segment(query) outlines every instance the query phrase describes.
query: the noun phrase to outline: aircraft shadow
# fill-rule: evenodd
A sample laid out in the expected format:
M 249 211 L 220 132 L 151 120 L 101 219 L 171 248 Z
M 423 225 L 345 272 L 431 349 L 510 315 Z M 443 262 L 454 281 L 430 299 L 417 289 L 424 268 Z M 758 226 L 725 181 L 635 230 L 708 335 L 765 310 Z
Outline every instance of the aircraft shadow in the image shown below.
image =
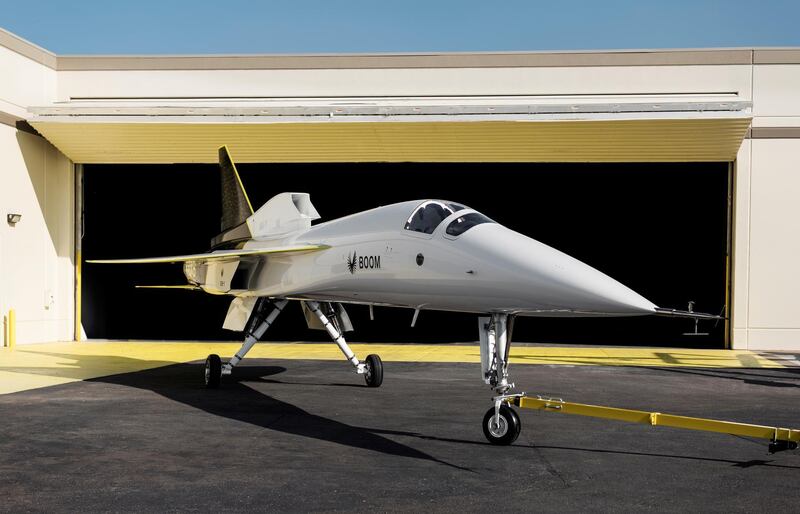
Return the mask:
M 472 470 L 451 464 L 411 447 L 395 442 L 368 429 L 354 426 L 310 413 L 296 406 L 257 391 L 245 384 L 257 382 L 276 383 L 281 382 L 268 378 L 284 372 L 286 368 L 275 366 L 260 367 L 248 366 L 237 368 L 233 376 L 225 377 L 221 389 L 209 390 L 201 386 L 201 367 L 196 364 L 177 364 L 154 369 L 92 379 L 89 381 L 120 385 L 151 391 L 169 399 L 215 415 L 261 427 L 266 429 L 390 455 L 424 460 L 434 462 L 465 471 Z

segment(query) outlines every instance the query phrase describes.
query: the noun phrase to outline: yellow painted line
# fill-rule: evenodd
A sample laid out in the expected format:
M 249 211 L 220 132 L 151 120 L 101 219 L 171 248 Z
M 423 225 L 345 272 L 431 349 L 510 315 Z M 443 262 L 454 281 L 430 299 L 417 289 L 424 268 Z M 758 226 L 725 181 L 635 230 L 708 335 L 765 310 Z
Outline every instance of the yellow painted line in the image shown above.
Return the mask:
M 240 343 L 186 342 L 96 342 L 73 342 L 51 343 L 17 346 L 16 351 L 0 349 L 0 394 L 9 393 L 121 373 L 139 371 L 177 363 L 204 360 L 208 354 L 215 353 L 227 359 L 240 347 Z M 783 368 L 782 364 L 750 351 L 673 349 L 669 348 L 623 348 L 527 347 L 518 346 L 512 349 L 510 359 L 511 364 L 558 365 L 571 365 L 724 368 Z M 361 359 L 372 353 L 378 354 L 386 362 L 404 362 L 479 363 L 479 348 L 475 345 L 450 345 L 353 344 L 352 349 Z M 256 345 L 248 354 L 246 358 L 327 360 L 343 361 L 342 353 L 333 343 L 263 343 Z

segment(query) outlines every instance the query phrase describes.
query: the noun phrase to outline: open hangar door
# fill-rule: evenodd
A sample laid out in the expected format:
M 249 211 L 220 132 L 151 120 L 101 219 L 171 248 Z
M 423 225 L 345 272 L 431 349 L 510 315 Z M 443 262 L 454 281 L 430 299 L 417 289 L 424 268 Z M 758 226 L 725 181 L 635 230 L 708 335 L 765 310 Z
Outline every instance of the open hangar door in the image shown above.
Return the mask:
M 725 306 L 728 271 L 726 262 L 729 221 L 730 162 L 696 163 L 561 163 L 385 163 L 239 164 L 242 179 L 255 209 L 275 194 L 286 191 L 308 191 L 324 221 L 377 206 L 410 199 L 441 198 L 465 203 L 507 226 L 573 256 L 602 271 L 661 306 L 683 309 L 693 300 L 696 310 L 718 314 Z M 159 256 L 207 251 L 210 239 L 218 233 L 220 216 L 219 177 L 216 165 L 92 165 L 84 166 L 84 259 Z M 83 265 L 82 322 L 89 338 L 220 340 L 238 339 L 240 335 L 221 329 L 230 297 L 211 296 L 200 292 L 136 289 L 135 285 L 184 283 L 180 264 L 118 265 Z M 641 316 L 637 318 L 579 319 L 519 318 L 513 337 L 518 342 L 701 347 L 723 348 L 725 342 L 725 323 L 700 323 L 700 330 L 709 336 L 683 335 L 693 330 L 693 321 Z M 347 307 L 356 329 L 348 338 L 353 341 L 453 342 L 477 340 L 476 315 L 422 311 L 415 328 L 410 328 L 411 309 L 375 308 L 375 321 L 370 320 L 366 306 Z M 298 305 L 281 316 L 264 339 L 271 340 L 327 340 L 327 334 L 307 329 Z

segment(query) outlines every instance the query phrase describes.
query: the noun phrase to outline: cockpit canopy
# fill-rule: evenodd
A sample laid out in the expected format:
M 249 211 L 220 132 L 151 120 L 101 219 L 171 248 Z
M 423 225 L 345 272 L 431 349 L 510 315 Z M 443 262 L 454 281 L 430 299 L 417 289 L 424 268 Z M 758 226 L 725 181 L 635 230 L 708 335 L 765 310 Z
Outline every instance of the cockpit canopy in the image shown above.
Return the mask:
M 447 217 L 458 212 L 468 209 L 466 206 L 452 202 L 440 200 L 426 200 L 413 211 L 403 227 L 407 230 L 428 234 L 432 234 L 435 230 Z M 451 221 L 446 230 L 447 234 L 451 236 L 459 236 L 474 226 L 484 223 L 493 223 L 491 219 L 477 212 L 469 212 Z
M 446 229 L 446 234 L 455 237 L 459 236 L 473 227 L 485 223 L 494 223 L 494 221 L 482 214 L 477 212 L 470 212 L 456 218 L 450 222 Z

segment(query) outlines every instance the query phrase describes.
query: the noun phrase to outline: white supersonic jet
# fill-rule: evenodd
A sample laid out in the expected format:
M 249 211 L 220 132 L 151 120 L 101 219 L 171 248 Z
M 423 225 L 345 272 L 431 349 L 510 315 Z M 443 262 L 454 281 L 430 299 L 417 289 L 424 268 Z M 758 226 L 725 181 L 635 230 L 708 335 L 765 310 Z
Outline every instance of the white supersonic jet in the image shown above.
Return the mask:
M 244 344 L 224 365 L 218 355 L 208 355 L 204 369 L 205 385 L 213 389 L 240 362 L 291 300 L 300 301 L 309 327 L 326 330 L 358 374 L 363 374 L 369 388 L 382 385 L 383 365 L 377 354 L 360 361 L 349 347 L 342 333 L 353 329 L 343 304 L 414 308 L 412 327 L 421 309 L 478 313 L 482 379 L 495 390 L 494 405 L 484 417 L 483 431 L 492 444 L 509 444 L 517 438 L 521 426 L 518 416 L 503 400 L 514 386 L 508 379 L 508 359 L 515 316 L 570 317 L 595 317 L 661 315 L 714 319 L 718 316 L 659 308 L 642 296 L 599 271 L 547 245 L 509 229 L 465 205 L 445 200 L 415 200 L 384 206 L 311 226 L 320 217 L 306 193 L 279 193 L 254 212 L 226 146 L 219 148 L 222 189 L 222 232 L 213 239 L 209 253 L 151 258 L 86 261 L 96 263 L 182 263 L 188 284 L 179 286 L 148 286 L 202 290 L 212 294 L 233 296 L 223 328 L 245 332 Z

